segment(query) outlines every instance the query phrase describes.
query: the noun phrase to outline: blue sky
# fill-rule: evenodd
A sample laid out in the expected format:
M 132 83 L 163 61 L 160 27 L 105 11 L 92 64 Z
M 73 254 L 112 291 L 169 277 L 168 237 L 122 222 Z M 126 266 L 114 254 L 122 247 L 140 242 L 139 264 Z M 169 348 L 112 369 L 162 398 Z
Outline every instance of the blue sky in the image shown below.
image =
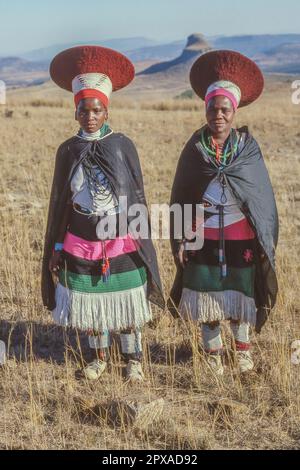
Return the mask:
M 147 37 L 163 42 L 184 38 L 192 32 L 201 32 L 208 36 L 223 35 L 273 33 L 300 33 L 300 4 L 298 0 L 250 0 L 128 0 L 0 0 L 0 55 L 21 52 L 57 44 L 82 41 L 141 36 Z

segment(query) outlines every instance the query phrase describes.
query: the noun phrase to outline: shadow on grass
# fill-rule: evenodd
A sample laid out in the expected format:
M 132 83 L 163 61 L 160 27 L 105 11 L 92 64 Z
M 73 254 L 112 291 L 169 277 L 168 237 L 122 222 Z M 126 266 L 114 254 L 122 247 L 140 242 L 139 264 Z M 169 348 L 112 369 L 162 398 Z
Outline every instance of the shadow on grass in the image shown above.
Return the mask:
M 18 361 L 25 362 L 33 358 L 61 364 L 65 363 L 65 355 L 68 353 L 70 357 L 78 360 L 82 357 L 87 361 L 92 359 L 92 352 L 88 345 L 88 341 L 86 333 L 49 324 L 44 324 L 33 321 L 24 321 L 12 322 L 5 320 L 0 320 L 0 339 L 4 341 L 6 345 L 8 359 L 14 358 Z
M 68 354 L 72 361 L 80 361 L 82 358 L 88 362 L 94 359 L 94 351 L 88 346 L 88 337 L 86 333 L 78 330 L 68 329 L 51 324 L 45 324 L 34 321 L 14 321 L 0 320 L 0 339 L 4 341 L 6 345 L 8 358 L 16 358 L 17 361 L 26 362 L 32 357 L 59 364 L 65 363 L 65 355 Z M 190 344 L 184 343 L 176 346 L 175 350 L 160 343 L 152 343 L 148 345 L 148 351 L 152 364 L 167 364 L 171 361 L 177 363 L 186 363 L 190 361 L 192 357 L 192 350 Z M 117 347 L 120 347 L 119 335 L 113 334 L 113 340 Z
M 193 354 L 192 349 L 190 343 L 184 342 L 178 345 L 169 347 L 167 345 L 160 343 L 153 343 L 148 346 L 149 350 L 149 354 L 151 359 L 151 364 L 156 364 L 165 365 L 171 362 L 175 364 L 184 363 L 188 363 L 192 358 Z

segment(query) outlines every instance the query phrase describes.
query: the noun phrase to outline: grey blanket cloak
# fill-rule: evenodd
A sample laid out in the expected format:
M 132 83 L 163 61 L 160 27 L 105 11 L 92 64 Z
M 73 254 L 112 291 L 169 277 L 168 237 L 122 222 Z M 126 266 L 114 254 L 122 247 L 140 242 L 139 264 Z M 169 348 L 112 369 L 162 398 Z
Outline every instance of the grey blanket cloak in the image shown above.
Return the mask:
M 42 270 L 42 280 L 41 285 L 43 304 L 50 310 L 55 309 L 55 288 L 48 265 L 59 231 L 59 227 L 65 211 L 67 203 L 70 198 L 70 182 L 78 166 L 87 156 L 89 152 L 95 152 L 101 161 L 101 169 L 106 176 L 117 199 L 121 196 L 127 196 L 128 207 L 137 203 L 146 205 L 142 173 L 136 148 L 130 139 L 121 133 L 114 133 L 101 140 L 95 141 L 86 141 L 77 136 L 73 137 L 62 144 L 57 152 L 53 179 L 48 214 L 47 225 L 45 237 Z M 151 239 L 140 239 L 139 253 L 147 269 L 147 296 L 150 301 L 164 309 L 164 301 L 155 250 Z M 151 233 L 149 218 L 144 222 L 148 223 L 150 235 Z
M 260 332 L 262 327 L 265 323 L 271 310 L 275 305 L 278 288 L 275 270 L 275 251 L 278 239 L 278 215 L 273 190 L 260 148 L 255 139 L 251 136 L 246 128 L 242 128 L 244 144 L 237 159 L 222 170 L 225 176 L 229 188 L 237 199 L 240 208 L 247 218 L 256 235 L 258 245 L 257 249 L 260 254 L 256 268 L 255 285 L 255 300 L 257 308 L 256 332 Z M 199 129 L 193 135 L 184 148 L 179 160 L 172 190 L 170 205 L 176 203 L 181 205 L 188 204 L 196 205 L 201 203 L 204 194 L 209 184 L 218 174 L 219 170 L 207 161 L 203 156 L 199 145 L 200 137 Z M 174 316 L 178 315 L 177 308 L 180 301 L 182 290 L 182 279 L 183 271 L 175 257 L 177 272 L 168 303 L 169 309 Z M 174 237 L 174 222 L 171 216 L 171 244 L 173 255 L 177 253 L 180 241 Z

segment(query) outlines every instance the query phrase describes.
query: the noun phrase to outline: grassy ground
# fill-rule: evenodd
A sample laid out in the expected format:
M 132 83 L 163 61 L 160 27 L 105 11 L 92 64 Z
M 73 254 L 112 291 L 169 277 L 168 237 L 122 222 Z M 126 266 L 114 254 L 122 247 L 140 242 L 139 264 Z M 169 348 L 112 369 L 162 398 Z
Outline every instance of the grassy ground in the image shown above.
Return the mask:
M 0 370 L 0 449 L 76 449 L 80 448 L 107 449 L 288 449 L 300 447 L 300 368 L 290 364 L 290 343 L 300 337 L 299 265 L 300 199 L 300 132 L 298 127 L 300 107 L 291 104 L 291 90 L 289 81 L 278 82 L 269 80 L 264 97 L 248 109 L 238 111 L 236 125 L 247 124 L 261 145 L 275 190 L 280 216 L 280 240 L 277 255 L 277 264 L 280 289 L 277 306 L 261 335 L 252 335 L 255 371 L 243 377 L 238 374 L 228 350 L 226 373 L 221 380 L 213 376 L 197 347 L 197 331 L 171 318 L 167 312 L 158 313 L 156 326 L 147 327 L 144 339 L 146 383 L 139 385 L 126 385 L 122 376 L 123 366 L 116 352 L 111 370 L 95 383 L 88 383 L 77 376 L 83 358 L 88 359 L 89 352 L 85 335 L 74 332 L 65 332 L 54 326 L 49 315 L 42 307 L 39 286 L 43 237 L 55 152 L 60 143 L 75 133 L 77 129 L 70 97 L 47 88 L 11 91 L 7 107 L 14 112 L 11 117 L 5 117 L 5 110 L 0 108 L 0 154 L 1 172 L 0 191 L 1 273 L 0 336 L 9 346 L 9 358 L 6 367 Z M 145 186 L 149 203 L 167 203 L 180 151 L 192 132 L 204 122 L 203 107 L 197 100 L 136 101 L 124 96 L 114 100 L 110 113 L 110 123 L 115 130 L 122 131 L 134 140 L 138 148 L 143 169 Z M 159 240 L 156 244 L 165 294 L 170 291 L 174 270 L 168 242 Z M 129 401 L 143 404 L 160 399 L 164 400 L 161 415 L 162 402 L 158 400 L 153 423 L 142 422 L 132 423 L 128 417 Z M 226 343 L 230 344 L 229 328 L 225 323 L 223 333 Z

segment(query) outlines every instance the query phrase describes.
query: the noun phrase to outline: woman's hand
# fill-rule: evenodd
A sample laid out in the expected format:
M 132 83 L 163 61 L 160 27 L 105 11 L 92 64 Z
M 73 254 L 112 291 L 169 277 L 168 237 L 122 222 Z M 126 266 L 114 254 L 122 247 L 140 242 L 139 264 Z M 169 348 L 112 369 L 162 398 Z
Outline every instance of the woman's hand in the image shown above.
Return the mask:
M 60 262 L 61 252 L 59 251 L 54 251 L 54 252 L 49 262 L 49 269 L 51 273 L 56 274 L 58 273 L 60 266 Z
M 183 242 L 181 242 L 179 246 L 179 250 L 176 255 L 177 260 L 178 260 L 181 267 L 184 269 L 188 261 L 188 255 L 186 250 L 185 249 L 185 243 Z

